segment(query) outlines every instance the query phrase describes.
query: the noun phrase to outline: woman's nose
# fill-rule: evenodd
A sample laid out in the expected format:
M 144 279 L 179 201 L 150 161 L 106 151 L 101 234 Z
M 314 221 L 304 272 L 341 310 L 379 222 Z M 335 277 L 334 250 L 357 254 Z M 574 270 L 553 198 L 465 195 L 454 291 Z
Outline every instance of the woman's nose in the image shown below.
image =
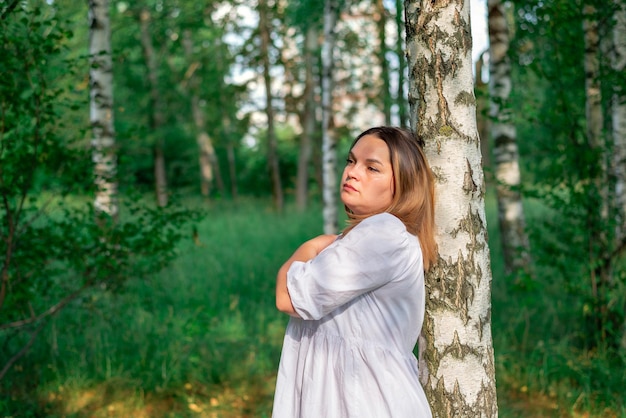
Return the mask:
M 356 165 L 354 164 L 347 166 L 346 169 L 345 174 L 346 180 L 351 179 L 357 179 L 358 175 L 358 173 L 356 169 Z

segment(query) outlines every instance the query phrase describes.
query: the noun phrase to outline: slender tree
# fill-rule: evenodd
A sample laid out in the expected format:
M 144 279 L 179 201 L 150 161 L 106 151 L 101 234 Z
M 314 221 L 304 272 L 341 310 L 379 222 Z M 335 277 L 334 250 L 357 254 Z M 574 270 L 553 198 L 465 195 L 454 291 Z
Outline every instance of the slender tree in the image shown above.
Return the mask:
M 614 83 L 611 107 L 613 153 L 612 154 L 612 175 L 615 180 L 614 189 L 618 223 L 617 238 L 623 240 L 626 236 L 626 84 Z M 612 69 L 616 75 L 623 75 L 626 70 L 626 3 L 616 0 L 613 20 L 611 62 Z
M 427 296 L 425 321 L 419 343 L 420 376 L 435 417 L 497 417 L 494 356 L 491 332 L 491 274 L 484 201 L 484 179 L 481 164 L 480 141 L 477 132 L 472 70 L 469 0 L 460 2 L 421 0 L 405 0 L 407 48 L 410 75 L 409 92 L 412 126 L 419 138 L 425 140 L 425 150 L 436 178 L 436 217 L 439 258 L 427 275 Z
M 267 142 L 268 162 L 271 175 L 274 200 L 274 204 L 277 211 L 282 212 L 284 205 L 284 200 L 280 175 L 277 146 L 277 139 L 274 125 L 275 119 L 273 104 L 273 97 L 270 72 L 270 47 L 271 43 L 270 30 L 270 23 L 268 5 L 267 0 L 263 0 L 258 2 L 259 20 L 259 27 L 261 42 L 260 52 L 263 65 L 263 76 L 266 102 L 265 107 L 265 111 L 267 119 Z
M 310 24 L 306 30 L 305 39 L 305 51 L 304 55 L 305 65 L 305 88 L 304 93 L 305 105 L 300 119 L 303 127 L 303 132 L 301 136 L 298 161 L 296 193 L 296 197 L 297 207 L 301 210 L 306 208 L 308 199 L 309 165 L 311 160 L 313 139 L 316 130 L 317 124 L 316 112 L 317 108 L 315 99 L 316 79 L 314 70 L 316 59 L 316 51 L 318 51 L 318 31 L 314 25 Z
M 405 76 L 406 68 L 406 61 L 404 43 L 404 36 L 405 26 L 403 16 L 403 0 L 396 0 L 395 5 L 395 18 L 397 34 L 396 45 L 395 51 L 397 56 L 398 62 L 397 79 L 398 77 L 396 100 L 398 108 L 399 125 L 402 127 L 406 127 L 409 119 L 407 109 L 405 90 L 405 84 L 406 80 Z
M 336 233 L 338 229 L 338 221 L 336 197 L 337 175 L 336 141 L 332 127 L 333 76 L 335 41 L 335 32 L 339 9 L 338 0 L 325 0 L 323 21 L 324 33 L 324 39 L 322 47 L 322 156 L 323 162 L 322 166 L 323 180 L 323 206 L 324 232 L 328 234 Z
M 378 52 L 380 64 L 382 83 L 383 83 L 382 90 L 383 111 L 385 118 L 385 124 L 391 124 L 391 112 L 392 100 L 390 86 L 390 73 L 389 64 L 387 56 L 387 51 L 388 53 L 386 30 L 387 22 L 387 11 L 383 3 L 383 0 L 376 0 L 375 9 L 375 18 L 377 26 L 380 46 Z
M 116 175 L 117 169 L 117 159 L 115 143 L 114 117 L 113 106 L 113 80 L 111 48 L 111 29 L 109 15 L 109 0 L 89 0 L 89 39 L 90 67 L 89 71 L 90 81 L 90 118 L 93 137 L 92 142 L 92 156 L 94 164 L 94 174 L 96 187 L 95 206 L 96 211 L 116 218 L 118 212 Z
M 596 159 L 590 166 L 590 186 L 588 190 L 588 198 L 585 205 L 586 211 L 586 217 L 590 226 L 590 239 L 597 251 L 590 251 L 590 280 L 591 290 L 594 301 L 594 312 L 590 317 L 598 331 L 600 339 L 606 341 L 607 335 L 612 327 L 608 306 L 613 269 L 611 233 L 608 218 L 611 205 L 608 181 L 608 170 L 606 146 L 603 136 L 603 130 L 605 117 L 602 104 L 601 68 L 600 55 L 600 38 L 597 9 L 591 4 L 585 4 L 582 11 L 585 48 L 584 60 L 585 88 L 586 140 L 590 151 Z M 599 259 L 604 261 L 594 262 Z
M 616 231 L 617 247 L 619 252 L 623 251 L 626 245 L 626 86 L 623 82 L 614 84 L 611 107 L 613 151 L 611 165 L 611 174 L 614 180 L 614 190 L 617 225 Z M 615 74 L 623 74 L 626 70 L 626 3 L 615 0 L 616 7 L 613 17 L 612 43 L 611 66 Z M 622 350 L 626 350 L 626 321 L 621 326 L 621 338 L 619 343 Z M 622 311 L 626 311 L 626 307 L 622 307 Z
M 204 111 L 201 106 L 198 91 L 201 81 L 198 73 L 198 69 L 201 65 L 199 61 L 194 60 L 193 51 L 193 40 L 190 30 L 184 30 L 182 43 L 189 66 L 185 74 L 185 84 L 187 92 L 190 97 L 192 114 L 196 131 L 196 140 L 198 147 L 198 157 L 200 169 L 200 179 L 201 193 L 205 200 L 209 198 L 214 176 L 214 169 L 217 165 L 217 159 L 211 138 L 207 132 Z
M 489 52 L 489 70 L 490 74 L 489 87 L 490 106 L 489 111 L 490 128 L 489 132 L 493 146 L 498 212 L 501 240 L 506 272 L 529 271 L 531 265 L 529 240 L 526 231 L 526 225 L 521 193 L 519 189 L 521 182 L 516 128 L 512 120 L 509 99 L 511 91 L 511 66 L 508 53 L 510 40 L 507 20 L 505 12 L 505 6 L 501 0 L 488 0 Z
M 153 134 L 156 134 L 156 139 L 153 146 L 155 188 L 157 203 L 160 207 L 167 206 L 168 202 L 167 181 L 164 151 L 164 139 L 159 130 L 163 125 L 165 116 L 164 111 L 163 101 L 158 89 L 158 63 L 152 40 L 151 30 L 151 14 L 148 8 L 142 7 L 139 13 L 139 17 L 141 33 L 141 43 L 147 71 L 147 77 L 149 85 L 150 101 L 149 117 L 150 125 Z

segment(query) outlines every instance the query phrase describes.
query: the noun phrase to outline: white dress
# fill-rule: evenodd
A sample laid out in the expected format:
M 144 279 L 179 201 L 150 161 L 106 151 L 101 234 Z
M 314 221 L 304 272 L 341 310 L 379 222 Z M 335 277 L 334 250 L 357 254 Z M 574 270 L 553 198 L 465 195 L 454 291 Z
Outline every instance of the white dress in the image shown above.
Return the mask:
M 418 377 L 417 361 L 412 352 L 422 327 L 425 299 L 423 261 L 418 239 L 407 231 L 403 223 L 392 214 L 384 213 L 367 218 L 308 262 L 294 262 L 288 271 L 287 286 L 294 308 L 301 318 L 291 318 L 286 330 L 278 373 L 272 418 L 431 418 L 431 412 Z

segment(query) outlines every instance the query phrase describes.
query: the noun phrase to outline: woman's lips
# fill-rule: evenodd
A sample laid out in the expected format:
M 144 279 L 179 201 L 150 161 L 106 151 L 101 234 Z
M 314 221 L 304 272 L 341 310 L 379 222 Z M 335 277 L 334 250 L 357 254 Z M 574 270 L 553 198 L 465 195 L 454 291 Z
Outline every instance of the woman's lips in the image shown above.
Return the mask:
M 347 183 L 344 183 L 343 185 L 343 189 L 346 190 L 353 191 L 357 191 L 354 187 Z

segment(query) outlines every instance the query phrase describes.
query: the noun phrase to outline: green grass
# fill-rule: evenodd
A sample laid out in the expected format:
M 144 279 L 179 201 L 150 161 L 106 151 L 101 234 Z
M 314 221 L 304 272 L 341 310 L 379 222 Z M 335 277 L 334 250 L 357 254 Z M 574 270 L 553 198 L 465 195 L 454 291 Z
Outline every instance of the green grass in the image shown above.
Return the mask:
M 252 200 L 233 205 L 228 202 L 215 203 L 207 209 L 205 218 L 196 225 L 199 242 L 194 242 L 190 228 L 189 238 L 180 244 L 178 258 L 172 266 L 147 280 L 130 280 L 122 292 L 91 292 L 57 316 L 29 353 L 8 376 L 3 388 L 9 396 L 0 402 L 0 416 L 98 417 L 103 416 L 164 417 L 262 417 L 270 415 L 277 364 L 287 318 L 274 308 L 274 279 L 279 266 L 303 240 L 322 232 L 321 210 L 317 205 L 300 214 L 290 207 L 281 216 L 272 211 L 268 200 Z M 570 336 L 576 329 L 574 305 L 549 277 L 542 277 L 540 287 L 523 289 L 502 274 L 494 202 L 488 195 L 487 208 L 493 275 L 493 331 L 496 360 L 500 417 L 579 416 L 626 417 L 623 392 L 626 382 L 623 363 L 614 353 L 574 349 Z

